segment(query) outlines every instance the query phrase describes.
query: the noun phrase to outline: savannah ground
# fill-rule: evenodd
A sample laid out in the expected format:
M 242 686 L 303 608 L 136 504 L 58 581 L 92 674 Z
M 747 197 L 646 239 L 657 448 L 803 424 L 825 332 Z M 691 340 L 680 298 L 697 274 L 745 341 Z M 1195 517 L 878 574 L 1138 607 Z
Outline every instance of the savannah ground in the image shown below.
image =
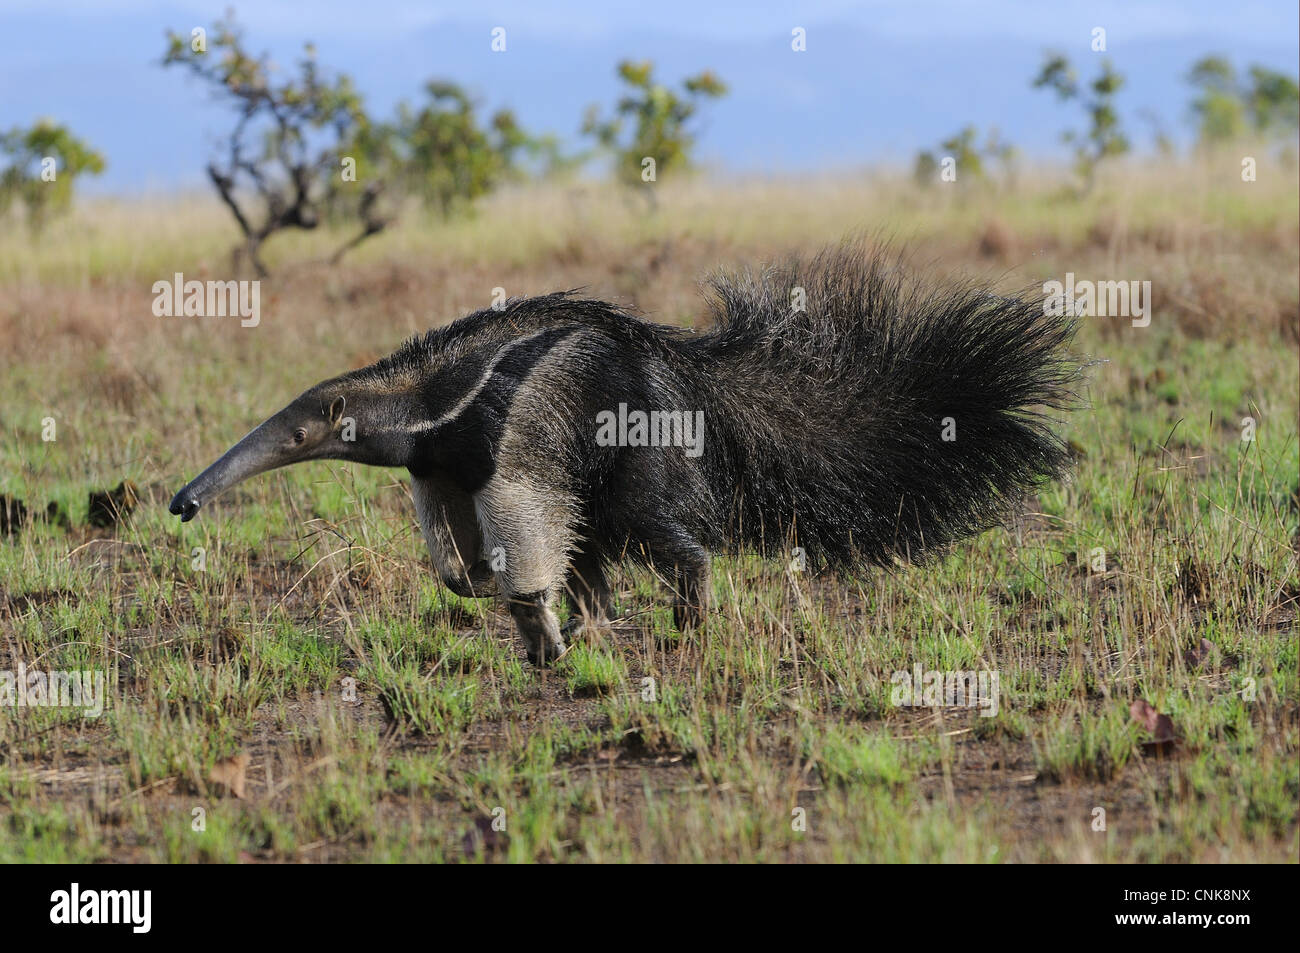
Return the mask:
M 1162 168 L 1119 166 L 1083 200 L 1054 179 L 1027 177 L 1012 189 L 922 190 L 884 174 L 822 181 L 664 185 L 656 211 L 604 187 L 547 187 L 494 195 L 473 218 L 442 224 L 411 215 L 333 267 L 319 263 L 342 237 L 315 233 L 274 239 L 256 329 L 229 318 L 155 318 L 153 281 L 229 277 L 234 228 L 211 200 L 86 203 L 34 243 L 19 231 L 0 235 L 0 491 L 34 513 L 0 540 L 0 669 L 104 670 L 109 706 L 96 720 L 67 709 L 0 707 L 0 861 L 936 861 L 1295 862 L 1300 834 L 1300 691 L 1297 684 L 1298 260 L 1296 169 L 1262 161 L 1258 183 L 1242 183 L 1235 155 Z M 890 574 L 812 576 L 751 558 L 714 560 L 715 608 L 705 629 L 665 650 L 672 612 L 654 577 L 625 569 L 616 582 L 619 620 L 607 638 L 575 647 L 550 671 L 529 666 L 502 606 L 453 597 L 432 577 L 402 472 L 315 462 L 251 480 L 183 526 L 165 510 L 171 494 L 252 426 L 312 383 L 380 357 L 409 335 L 489 304 L 495 287 L 515 296 L 577 286 L 671 324 L 701 321 L 697 279 L 714 264 L 749 264 L 817 246 L 858 230 L 906 245 L 914 268 L 973 276 L 1003 290 L 1035 288 L 1051 278 L 1150 280 L 1154 301 L 1149 328 L 1119 317 L 1083 319 L 1076 350 L 1092 361 L 1082 407 L 1061 423 L 1078 456 L 1072 481 L 1045 487 L 1013 523 L 960 546 L 943 562 Z M 890 676 L 922 669 L 998 673 L 1000 711 L 893 706 Z M 126 480 L 139 487 L 141 504 L 117 526 L 90 526 L 87 495 Z M 1141 699 L 1172 720 L 1178 741 L 1160 746 L 1129 711 Z M 55 501 L 69 523 L 39 517 Z

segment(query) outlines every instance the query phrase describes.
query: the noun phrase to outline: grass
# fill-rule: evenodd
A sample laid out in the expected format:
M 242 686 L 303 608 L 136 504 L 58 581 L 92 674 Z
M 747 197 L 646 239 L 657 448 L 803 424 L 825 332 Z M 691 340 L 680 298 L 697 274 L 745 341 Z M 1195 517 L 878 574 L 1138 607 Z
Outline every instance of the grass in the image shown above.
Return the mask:
M 223 276 L 232 227 L 208 201 L 85 206 L 34 248 L 13 231 L 0 237 L 0 332 L 9 343 L 0 388 L 0 491 L 38 511 L 59 502 L 71 525 L 35 521 L 0 541 L 0 668 L 101 669 L 110 688 L 104 714 L 0 705 L 0 861 L 999 861 L 1294 862 L 1300 844 L 1300 685 L 1297 678 L 1298 530 L 1297 194 L 1294 170 L 1268 168 L 1248 187 L 1212 161 L 1154 173 L 1122 166 L 1085 202 L 1070 198 L 1045 174 L 1003 190 L 919 191 L 884 177 L 670 187 L 653 216 L 594 186 L 498 194 L 471 219 L 442 224 L 410 218 L 332 270 L 315 263 L 335 236 L 298 235 L 273 243 L 260 327 L 151 315 L 151 283 L 174 273 Z M 517 294 L 580 286 L 676 323 L 698 320 L 697 279 L 712 263 L 759 261 L 859 230 L 898 234 L 918 267 L 970 273 L 1008 290 L 1073 273 L 1153 281 L 1153 324 L 1086 320 L 1077 346 L 1093 359 L 1085 408 L 1061 424 L 1079 456 L 1072 480 L 1044 488 L 1014 523 L 964 544 L 937 565 L 894 573 L 813 577 L 752 558 L 714 560 L 715 609 L 701 632 L 675 640 L 663 590 L 649 574 L 625 569 L 614 581 L 621 622 L 578 643 L 549 671 L 529 667 L 501 606 L 452 596 L 433 580 L 401 473 L 320 462 L 261 476 L 183 526 L 164 511 L 171 491 L 256 422 L 313 382 L 378 357 L 408 334 L 490 302 L 494 286 Z M 922 671 L 997 673 L 999 707 L 894 705 L 892 676 Z M 89 492 L 134 480 L 144 501 L 126 522 L 105 530 L 87 525 Z M 1171 718 L 1179 740 L 1161 751 L 1128 710 L 1140 698 Z M 238 754 L 247 756 L 244 798 L 231 797 L 213 775 Z

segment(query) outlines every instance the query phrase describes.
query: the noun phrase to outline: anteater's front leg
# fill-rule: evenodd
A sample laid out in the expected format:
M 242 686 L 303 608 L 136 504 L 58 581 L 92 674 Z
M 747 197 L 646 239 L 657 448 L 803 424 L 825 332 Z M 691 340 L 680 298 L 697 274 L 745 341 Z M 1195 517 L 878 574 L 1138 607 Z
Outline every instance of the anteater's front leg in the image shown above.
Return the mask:
M 412 478 L 412 495 L 421 529 L 434 566 L 443 584 L 456 595 L 469 598 L 481 598 L 495 596 L 498 590 L 491 568 L 482 553 L 482 536 L 472 497 L 442 476 L 433 475 Z
M 538 666 L 543 666 L 556 659 L 567 649 L 560 629 L 558 618 L 550 606 L 551 596 L 546 592 L 540 591 L 526 594 L 507 595 L 509 609 L 524 643 L 527 656 L 530 662 Z
M 568 523 L 577 509 L 576 502 L 549 488 L 506 478 L 496 474 L 474 498 L 486 550 L 492 553 L 497 582 L 523 640 L 529 660 L 541 666 L 559 657 L 566 647 L 552 603 L 563 589 L 576 536 Z

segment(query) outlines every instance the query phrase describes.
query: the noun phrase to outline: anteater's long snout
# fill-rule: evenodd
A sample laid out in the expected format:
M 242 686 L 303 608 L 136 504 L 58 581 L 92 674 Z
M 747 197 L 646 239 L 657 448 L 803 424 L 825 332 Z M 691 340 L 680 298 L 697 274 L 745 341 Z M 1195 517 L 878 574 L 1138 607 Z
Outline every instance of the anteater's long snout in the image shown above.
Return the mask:
M 251 432 L 176 494 L 169 506 L 170 513 L 180 517 L 182 522 L 187 522 L 194 518 L 203 504 L 211 501 L 235 485 L 255 475 L 294 462 L 294 456 L 282 447 L 276 437 L 276 418 L 272 418 Z
M 194 518 L 203 504 L 214 498 L 237 481 L 229 479 L 229 467 L 225 465 L 233 450 L 232 450 L 180 490 L 173 498 L 169 506 L 169 513 L 180 517 L 182 522 L 188 522 Z
M 170 503 L 169 510 L 171 514 L 180 516 L 182 522 L 188 522 L 196 515 L 201 505 L 200 501 L 191 495 L 189 484 L 179 491 Z

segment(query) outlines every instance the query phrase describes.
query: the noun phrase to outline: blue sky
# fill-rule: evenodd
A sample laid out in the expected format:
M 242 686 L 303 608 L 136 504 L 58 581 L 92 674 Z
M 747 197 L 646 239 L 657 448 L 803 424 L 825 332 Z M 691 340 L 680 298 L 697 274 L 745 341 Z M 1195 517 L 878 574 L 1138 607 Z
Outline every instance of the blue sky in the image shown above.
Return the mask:
M 875 163 L 904 161 L 968 123 L 986 129 L 993 126 L 1030 156 L 1053 155 L 1067 117 L 1048 94 L 1028 88 L 1046 48 L 1069 53 L 1086 79 L 1100 60 L 1089 48 L 1092 27 L 1105 27 L 1109 54 L 1128 81 L 1119 104 L 1139 146 L 1150 142 L 1150 126 L 1139 116 L 1153 112 L 1176 139 L 1188 140 L 1188 65 L 1206 52 L 1225 54 L 1242 69 L 1254 62 L 1297 73 L 1300 18 L 1297 2 L 960 2 L 953 0 L 799 3 L 657 1 L 637 4 L 512 2 L 442 3 L 324 0 L 320 2 L 199 3 L 105 0 L 0 0 L 0 130 L 48 116 L 65 123 L 107 155 L 109 170 L 89 188 L 95 192 L 147 192 L 204 186 L 202 168 L 231 119 L 194 79 L 158 66 L 165 30 L 209 26 L 232 4 L 253 48 L 291 66 L 306 39 L 315 42 L 321 64 L 351 73 L 373 111 L 387 114 L 400 98 L 416 99 L 425 79 L 446 77 L 467 86 L 489 108 L 509 105 L 529 129 L 554 132 L 575 146 L 583 111 L 589 103 L 610 104 L 619 93 L 613 67 L 621 58 L 653 59 L 661 79 L 673 81 L 707 66 L 731 86 L 729 96 L 705 107 L 698 156 L 721 173 L 848 171 Z M 490 51 L 491 29 L 506 28 L 507 52 Z M 807 30 L 807 52 L 790 50 L 791 28 Z

